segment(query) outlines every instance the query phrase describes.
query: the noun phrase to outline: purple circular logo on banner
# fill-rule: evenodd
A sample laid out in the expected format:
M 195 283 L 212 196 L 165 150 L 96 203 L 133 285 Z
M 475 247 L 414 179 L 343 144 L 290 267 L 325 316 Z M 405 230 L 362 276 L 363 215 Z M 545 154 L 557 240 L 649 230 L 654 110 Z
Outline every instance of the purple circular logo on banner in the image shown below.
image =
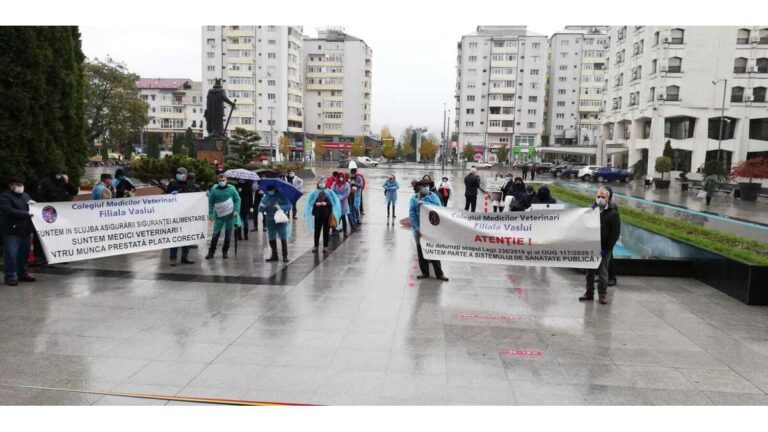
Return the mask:
M 430 211 L 428 217 L 431 224 L 435 226 L 439 225 L 440 221 L 439 215 L 438 215 L 436 211 Z
M 42 209 L 42 216 L 44 220 L 48 223 L 52 223 L 56 221 L 57 219 L 57 212 L 55 208 L 51 206 L 47 206 Z

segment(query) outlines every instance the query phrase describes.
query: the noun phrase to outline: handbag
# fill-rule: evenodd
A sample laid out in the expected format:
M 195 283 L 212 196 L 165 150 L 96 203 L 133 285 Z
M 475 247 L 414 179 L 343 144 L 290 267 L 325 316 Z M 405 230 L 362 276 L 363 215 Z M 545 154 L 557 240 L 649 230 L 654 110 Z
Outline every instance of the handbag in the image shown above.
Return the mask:
M 706 199 L 707 195 L 707 192 L 705 190 L 701 190 L 697 195 L 697 199 Z
M 337 227 L 337 221 L 335 216 L 333 212 L 331 212 L 329 216 L 328 223 L 329 228 L 334 229 Z
M 289 221 L 288 217 L 282 209 L 278 208 L 275 212 L 274 216 L 274 220 L 276 224 L 279 224 L 288 223 Z

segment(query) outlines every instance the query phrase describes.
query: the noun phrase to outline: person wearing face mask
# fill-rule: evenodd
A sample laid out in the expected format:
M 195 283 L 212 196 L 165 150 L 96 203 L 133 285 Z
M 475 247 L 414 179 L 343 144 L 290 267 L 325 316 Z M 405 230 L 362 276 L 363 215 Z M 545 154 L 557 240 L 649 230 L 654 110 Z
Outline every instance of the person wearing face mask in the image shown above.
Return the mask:
M 417 278 L 422 279 L 430 277 L 429 265 L 432 264 L 435 272 L 435 278 L 442 281 L 448 281 L 444 274 L 439 260 L 426 260 L 423 255 L 422 249 L 420 243 L 421 236 L 420 227 L 420 213 L 423 204 L 428 204 L 438 206 L 442 206 L 439 196 L 429 190 L 429 182 L 423 179 L 415 184 L 418 189 L 418 193 L 411 198 L 409 206 L 409 214 L 412 228 L 417 248 L 418 260 L 421 273 Z
M 348 218 L 350 225 L 351 232 L 358 232 L 360 225 L 360 208 L 362 191 L 354 179 L 350 177 L 349 181 L 350 189 L 350 193 L 348 197 L 349 205 L 349 213 Z
M 291 184 L 300 191 L 304 191 L 303 190 L 304 181 L 300 177 L 296 176 L 292 170 L 287 173 L 285 178 L 286 182 Z M 298 219 L 297 218 L 297 203 L 292 206 L 292 215 L 294 220 Z
M 511 194 L 514 198 L 511 205 L 510 211 L 523 211 L 527 208 L 526 205 L 530 207 L 530 202 L 531 196 L 529 200 L 526 200 L 527 196 L 526 195 L 526 187 L 522 178 L 518 177 L 514 179 L 511 188 Z
M 236 228 L 235 233 L 237 240 L 248 240 L 248 219 L 249 217 L 248 212 L 253 210 L 253 191 L 252 187 L 253 181 L 244 179 L 238 179 L 235 187 L 241 200 L 241 208 L 245 210 L 245 215 L 241 219 L 242 225 Z
M 278 208 L 282 210 L 287 215 L 291 208 L 291 204 L 289 200 L 277 191 L 275 185 L 269 185 L 259 207 L 259 212 L 266 214 L 266 223 L 269 243 L 271 250 L 271 257 L 264 261 L 269 262 L 278 261 L 277 246 L 277 238 L 281 240 L 283 262 L 288 262 L 288 249 L 287 241 L 290 236 L 290 223 L 275 223 L 275 214 Z
M 40 202 L 63 202 L 72 201 L 78 194 L 78 187 L 69 181 L 68 175 L 63 171 L 61 167 L 54 167 L 51 171 L 51 175 L 41 181 L 36 198 Z
M 538 192 L 532 201 L 532 204 L 555 204 L 557 201 L 552 197 L 548 186 L 544 185 L 539 188 Z
M 365 189 L 366 185 L 366 179 L 362 174 L 357 171 L 357 168 L 352 168 L 350 171 L 350 176 L 353 181 L 357 186 L 357 190 L 360 195 L 359 215 L 365 215 L 364 210 L 364 204 L 363 193 Z M 360 222 L 360 218 L 358 216 L 358 223 Z
M 612 251 L 620 236 L 620 225 L 621 223 L 619 213 L 610 201 L 610 193 L 605 187 L 601 187 L 597 190 L 596 197 L 596 203 L 591 206 L 592 209 L 600 212 L 601 252 L 600 251 L 601 259 L 598 269 L 588 269 L 586 277 L 586 293 L 580 297 L 578 301 L 594 301 L 594 292 L 595 274 L 597 274 L 598 280 L 598 288 L 599 304 L 607 305 L 608 268 L 612 255 Z
M 92 192 L 92 200 L 97 200 L 110 199 L 114 197 L 115 193 L 112 183 L 113 178 L 111 174 L 107 173 L 103 173 L 100 177 L 100 181 L 94 188 Z
M 452 193 L 452 187 L 449 181 L 448 177 L 443 177 L 437 189 L 437 193 L 440 199 L 443 206 L 446 207 L 448 206 L 448 202 L 451 197 Z
M 134 185 L 125 175 L 123 168 L 118 168 L 115 173 L 115 179 L 113 183 L 116 198 L 130 197 L 135 196 L 136 187 Z
M 397 197 L 397 192 L 399 188 L 399 183 L 398 183 L 394 174 L 390 174 L 388 178 L 385 182 L 383 186 L 386 201 L 387 205 L 387 217 L 388 223 L 390 216 L 390 206 L 392 209 L 391 216 L 392 214 L 393 224 L 396 217 L 395 212 Z
M 180 167 L 176 170 L 175 179 L 171 181 L 166 189 L 166 193 L 174 195 L 181 193 L 188 193 L 197 192 L 196 185 L 190 179 L 187 169 L 183 167 Z M 190 248 L 190 246 L 181 246 L 181 264 L 194 264 L 194 262 L 188 259 Z M 170 266 L 176 266 L 179 248 L 170 248 Z
M 477 168 L 473 167 L 468 175 L 464 178 L 465 188 L 465 197 L 466 201 L 465 206 L 465 211 L 475 212 L 477 203 L 477 194 L 478 190 L 485 192 L 480 183 L 480 178 L 477 173 Z
M 332 235 L 336 235 L 342 230 L 339 228 L 340 224 L 343 228 L 343 231 L 346 236 L 347 232 L 347 225 L 349 218 L 350 210 L 349 201 L 348 199 L 351 192 L 351 188 L 344 173 L 337 173 L 336 181 L 334 183 L 331 189 L 337 196 L 341 205 L 341 220 L 337 222 L 337 227 L 335 231 Z
M 514 182 L 512 174 L 507 174 L 505 177 L 505 183 L 502 189 L 503 211 L 509 211 L 512 203 L 514 200 L 513 194 L 513 190 Z
M 239 214 L 241 207 L 241 199 L 234 186 L 228 184 L 226 175 L 219 174 L 217 178 L 217 184 L 212 187 L 209 192 L 209 220 L 214 221 L 213 234 L 208 253 L 204 259 L 209 260 L 213 258 L 216 250 L 218 241 L 222 230 L 224 231 L 224 243 L 222 249 L 223 259 L 228 259 L 228 252 L 230 245 L 231 236 L 235 226 L 240 225 L 239 218 Z
M 30 249 L 30 241 L 33 230 L 33 224 L 31 219 L 33 215 L 29 208 L 31 197 L 24 191 L 25 180 L 15 176 L 9 179 L 8 183 L 9 189 L 0 195 L 0 233 L 3 239 L 3 248 L 5 283 L 10 286 L 16 286 L 18 281 L 27 282 L 34 282 L 35 278 L 28 273 L 28 260 Z
M 315 254 L 319 248 L 319 242 L 321 231 L 323 239 L 323 252 L 328 253 L 330 222 L 331 214 L 338 221 L 341 217 L 341 205 L 336 195 L 333 191 L 326 189 L 326 181 L 325 177 L 321 177 L 318 181 L 316 190 L 311 193 L 308 198 L 304 214 L 306 220 L 310 231 L 314 231 L 314 247 L 312 251 Z
M 503 211 L 503 192 L 501 188 L 490 191 L 492 204 L 494 213 L 501 211 Z M 504 177 L 501 173 L 497 173 L 495 177 L 495 181 L 499 183 L 503 182 Z

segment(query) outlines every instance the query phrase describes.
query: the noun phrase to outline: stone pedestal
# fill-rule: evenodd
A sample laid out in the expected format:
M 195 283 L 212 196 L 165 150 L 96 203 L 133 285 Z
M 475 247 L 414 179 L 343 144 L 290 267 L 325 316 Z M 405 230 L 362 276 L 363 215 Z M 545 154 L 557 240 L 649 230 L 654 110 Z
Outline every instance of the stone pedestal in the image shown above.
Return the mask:
M 209 137 L 211 136 L 201 139 L 195 140 L 196 158 L 202 160 L 206 160 L 210 162 L 216 161 L 223 162 L 227 150 L 228 138 L 224 137 Z

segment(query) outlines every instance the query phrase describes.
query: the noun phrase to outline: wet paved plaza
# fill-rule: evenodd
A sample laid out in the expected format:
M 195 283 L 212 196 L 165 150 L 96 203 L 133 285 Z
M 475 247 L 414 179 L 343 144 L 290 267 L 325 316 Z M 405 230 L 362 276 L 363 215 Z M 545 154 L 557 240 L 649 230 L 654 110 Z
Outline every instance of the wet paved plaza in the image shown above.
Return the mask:
M 332 405 L 651 405 L 768 404 L 768 308 L 747 306 L 693 279 L 619 277 L 619 285 L 609 289 L 609 306 L 579 303 L 585 277 L 577 271 L 443 262 L 450 283 L 416 279 L 415 249 L 410 230 L 386 224 L 383 191 L 384 170 L 369 170 L 365 202 L 366 214 L 361 231 L 334 242 L 329 256 L 311 254 L 312 240 L 302 219 L 295 222 L 288 263 L 263 264 L 264 234 L 261 230 L 239 245 L 238 259 L 203 261 L 204 249 L 192 250 L 194 265 L 169 267 L 167 251 L 84 261 L 38 270 L 38 283 L 0 288 L 0 403 L 7 405 L 75 405 L 182 404 L 171 397 L 194 397 Z M 398 219 L 407 216 L 408 172 L 399 170 Z M 80 392 L 95 391 L 165 395 L 167 399 L 141 399 Z

